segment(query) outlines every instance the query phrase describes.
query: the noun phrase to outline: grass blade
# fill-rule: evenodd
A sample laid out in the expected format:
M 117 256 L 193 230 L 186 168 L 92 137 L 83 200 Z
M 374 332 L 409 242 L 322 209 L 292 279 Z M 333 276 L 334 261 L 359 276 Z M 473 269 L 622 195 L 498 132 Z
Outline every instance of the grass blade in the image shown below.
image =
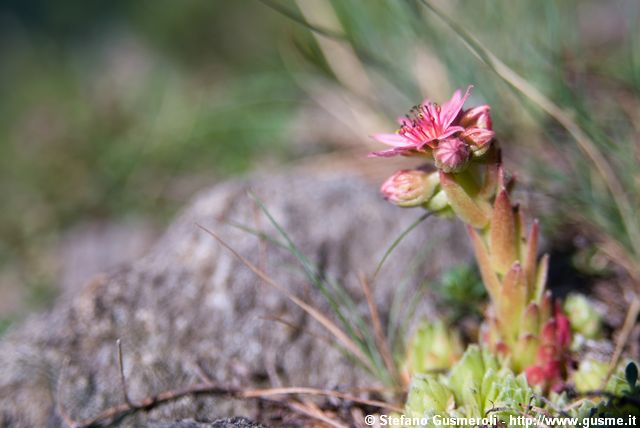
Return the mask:
M 376 279 L 382 267 L 386 261 L 389 256 L 393 251 L 407 235 L 421 223 L 433 214 L 431 212 L 427 212 L 421 216 L 405 230 L 395 239 L 391 245 L 385 252 L 383 256 L 379 262 L 373 275 L 372 283 Z
M 530 100 L 553 118 L 565 128 L 577 143 L 579 148 L 594 165 L 608 188 L 622 218 L 626 230 L 632 237 L 631 242 L 637 255 L 640 254 L 640 226 L 635 219 L 634 211 L 625 191 L 614 170 L 595 144 L 581 126 L 573 119 L 571 115 L 542 93 L 534 86 L 499 59 L 474 36 L 427 0 L 420 0 L 422 4 L 430 10 L 448 26 L 461 39 L 468 49 L 482 60 L 493 71 L 503 80 Z
M 310 31 L 321 35 L 327 37 L 339 40 L 348 41 L 344 34 L 310 23 L 301 15 L 271 0 L 258 0 L 267 7 L 301 25 Z
M 395 385 L 397 380 L 392 373 L 388 371 L 382 354 L 376 343 L 375 336 L 370 327 L 363 317 L 359 315 L 359 311 L 357 305 L 344 287 L 331 279 L 320 274 L 317 268 L 299 249 L 284 229 L 271 214 L 264 203 L 253 193 L 249 191 L 249 195 L 255 201 L 271 223 L 286 242 L 288 250 L 297 258 L 309 280 L 322 294 L 327 301 L 338 318 L 343 328 L 351 338 L 368 358 L 375 369 L 372 373 L 385 383 Z

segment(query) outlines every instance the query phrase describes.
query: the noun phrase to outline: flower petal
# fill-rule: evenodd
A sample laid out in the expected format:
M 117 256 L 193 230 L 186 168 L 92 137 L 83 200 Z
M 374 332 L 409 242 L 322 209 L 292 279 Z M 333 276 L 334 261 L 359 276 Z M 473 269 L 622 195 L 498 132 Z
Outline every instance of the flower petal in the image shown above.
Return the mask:
M 391 157 L 395 156 L 400 155 L 402 154 L 402 150 L 399 150 L 395 148 L 391 148 L 393 149 L 381 150 L 383 151 L 370 152 L 367 157 Z M 403 149 L 407 149 L 409 148 L 405 148 Z
M 455 119 L 458 115 L 467 99 L 470 96 L 473 86 L 469 85 L 463 97 L 460 90 L 456 90 L 453 96 L 449 101 L 442 105 L 440 115 L 442 126 L 446 129 Z
M 379 134 L 375 134 L 370 137 L 375 140 L 393 147 L 397 147 L 406 146 L 411 143 L 404 137 L 396 133 L 383 133 Z
M 458 132 L 464 131 L 464 128 L 460 126 L 451 126 L 447 128 L 446 129 L 443 133 L 438 136 L 439 137 L 437 138 L 442 140 L 447 138 Z

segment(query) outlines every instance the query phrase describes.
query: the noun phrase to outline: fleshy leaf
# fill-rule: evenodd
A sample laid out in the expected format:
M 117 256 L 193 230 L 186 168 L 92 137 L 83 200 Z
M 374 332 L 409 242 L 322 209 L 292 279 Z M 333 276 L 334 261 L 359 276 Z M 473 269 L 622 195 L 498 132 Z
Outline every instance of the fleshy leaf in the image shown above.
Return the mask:
M 493 217 L 491 221 L 490 232 L 490 255 L 492 264 L 495 270 L 501 274 L 505 274 L 511 267 L 514 262 L 517 258 L 516 246 L 518 243 L 515 234 L 515 221 L 513 209 L 506 190 L 502 189 L 499 193 L 494 204 Z
M 536 335 L 539 333 L 540 317 L 540 313 L 538 305 L 534 301 L 527 306 L 527 307 L 523 316 L 521 329 L 524 334 L 529 334 Z
M 538 244 L 539 226 L 536 219 L 532 225 L 527 241 L 526 250 L 524 257 L 524 270 L 528 285 L 533 288 L 535 283 L 536 276 L 537 258 Z M 535 290 L 531 289 L 529 292 L 529 297 L 531 297 Z
M 470 226 L 466 227 L 471 238 L 482 279 L 492 300 L 495 302 L 499 302 L 499 295 L 501 287 L 500 281 L 492 268 L 488 252 L 484 243 L 476 230 Z
M 505 339 L 512 343 L 518 330 L 523 310 L 525 305 L 526 291 L 522 269 L 519 262 L 515 262 L 506 274 L 503 280 L 503 283 L 498 304 L 500 308 L 500 322 L 508 335 Z
M 534 290 L 534 300 L 539 301 L 545 292 L 546 283 L 547 279 L 548 272 L 549 258 L 548 254 L 544 254 L 538 265 L 535 279 Z
M 537 349 L 539 344 L 537 337 L 532 334 L 525 334 L 519 337 L 514 347 L 514 351 L 512 355 L 512 366 L 515 371 L 521 371 L 534 363 Z
M 443 189 L 446 193 L 448 199 L 451 206 L 460 219 L 476 228 L 483 228 L 488 224 L 489 220 L 488 210 L 481 207 L 465 190 L 455 179 L 455 174 L 447 174 L 440 170 L 440 183 Z
M 540 320 L 543 321 L 549 319 L 552 315 L 552 297 L 550 291 L 546 291 L 541 297 L 540 302 Z
M 486 165 L 483 180 L 482 186 L 478 194 L 478 198 L 487 199 L 491 197 L 495 194 L 498 182 L 499 170 L 500 168 L 498 162 Z

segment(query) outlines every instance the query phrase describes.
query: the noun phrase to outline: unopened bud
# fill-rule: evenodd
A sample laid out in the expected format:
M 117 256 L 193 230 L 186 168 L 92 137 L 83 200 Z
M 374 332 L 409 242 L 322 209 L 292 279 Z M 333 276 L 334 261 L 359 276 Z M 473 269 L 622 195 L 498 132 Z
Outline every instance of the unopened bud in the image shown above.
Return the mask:
M 433 195 L 438 184 L 438 178 L 437 174 L 430 174 L 421 170 L 400 170 L 395 173 L 385 181 L 381 187 L 381 192 L 385 198 L 396 205 L 403 207 L 413 207 L 421 205 L 429 200 Z
M 471 155 L 471 151 L 468 145 L 464 142 L 457 138 L 449 138 L 439 142 L 434 152 L 435 166 L 446 173 L 451 173 L 460 172 L 466 168 L 469 162 Z
M 487 105 L 482 105 L 467 110 L 464 112 L 460 120 L 460 125 L 466 128 L 473 128 L 492 129 L 492 123 L 490 113 L 490 107 Z
M 487 129 L 479 128 L 468 128 L 461 134 L 461 138 L 469 145 L 472 152 L 474 156 L 481 156 L 486 153 L 490 146 L 490 143 L 493 138 L 495 134 L 493 131 Z

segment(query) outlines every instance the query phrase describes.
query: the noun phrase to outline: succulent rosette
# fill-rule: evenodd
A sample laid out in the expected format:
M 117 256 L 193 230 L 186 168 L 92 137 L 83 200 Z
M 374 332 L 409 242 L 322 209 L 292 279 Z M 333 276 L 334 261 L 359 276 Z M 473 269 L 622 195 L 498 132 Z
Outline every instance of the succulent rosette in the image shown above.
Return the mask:
M 497 422 L 508 426 L 509 416 L 521 415 L 528 406 L 536 403 L 534 390 L 529 386 L 523 375 L 517 376 L 508 367 L 503 367 L 495 356 L 477 346 L 470 346 L 460 361 L 456 363 L 447 375 L 418 375 L 413 378 L 405 407 L 405 415 L 410 418 L 422 419 L 430 423 L 425 426 L 448 426 L 452 425 L 439 423 L 454 418 L 483 418 L 493 415 Z
M 588 299 L 583 295 L 572 292 L 566 299 L 563 307 L 570 321 L 571 327 L 573 332 L 585 339 L 598 339 L 602 332 L 602 318 Z
M 408 381 L 413 374 L 420 373 L 424 373 L 441 371 L 450 369 L 461 357 L 464 350 L 459 332 L 449 328 L 443 321 L 439 320 L 432 323 L 421 323 L 416 330 L 411 339 L 407 347 L 407 354 L 405 360 L 402 365 L 402 376 Z

